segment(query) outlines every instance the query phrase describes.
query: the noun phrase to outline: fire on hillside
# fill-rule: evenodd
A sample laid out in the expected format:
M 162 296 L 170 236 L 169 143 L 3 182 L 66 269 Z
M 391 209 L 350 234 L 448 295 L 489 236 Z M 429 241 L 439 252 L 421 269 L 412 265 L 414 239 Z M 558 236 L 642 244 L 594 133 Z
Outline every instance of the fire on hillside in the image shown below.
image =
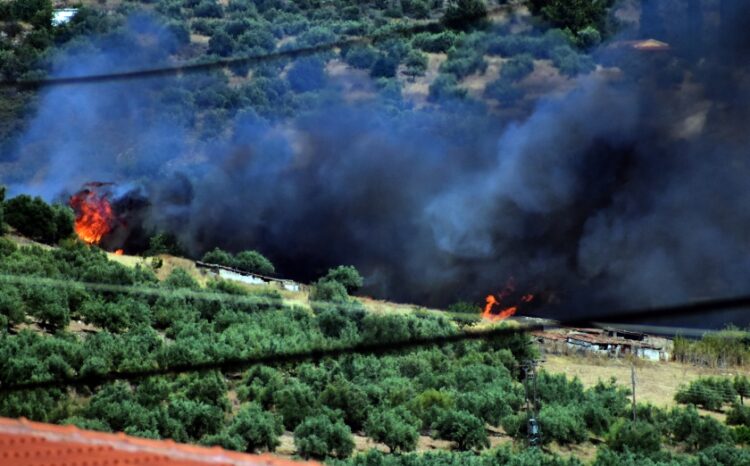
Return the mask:
M 535 294 L 524 294 L 513 300 L 515 293 L 515 284 L 513 278 L 506 283 L 502 291 L 497 294 L 497 299 L 495 295 L 491 294 L 486 297 L 486 303 L 482 313 L 482 318 L 493 321 L 502 321 L 513 315 L 524 305 L 532 302 L 535 298 Z M 495 306 L 501 307 L 499 311 L 494 311 Z M 509 300 L 512 304 L 508 305 Z
M 101 190 L 112 183 L 91 182 L 84 185 L 83 189 L 72 196 L 68 202 L 75 212 L 75 222 L 74 229 L 79 238 L 87 244 L 99 244 L 103 238 L 111 231 L 116 221 L 116 217 L 114 213 L 106 191 Z

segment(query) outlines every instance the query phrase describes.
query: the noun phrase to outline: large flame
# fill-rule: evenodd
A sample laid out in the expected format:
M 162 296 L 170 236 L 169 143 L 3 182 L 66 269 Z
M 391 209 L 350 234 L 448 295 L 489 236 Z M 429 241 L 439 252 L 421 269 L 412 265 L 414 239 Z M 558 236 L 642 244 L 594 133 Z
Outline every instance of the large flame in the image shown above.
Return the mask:
M 503 307 L 497 312 L 493 312 L 495 306 L 503 306 L 503 300 L 506 300 L 514 292 L 515 288 L 514 281 L 510 279 L 503 290 L 497 294 L 498 298 L 491 294 L 486 297 L 486 302 L 482 314 L 482 318 L 493 321 L 502 321 L 513 315 L 517 312 L 520 305 L 526 303 L 530 303 L 534 298 L 534 294 L 528 294 L 521 296 L 519 302 L 509 306 Z
M 75 226 L 75 231 L 79 238 L 88 244 L 97 244 L 111 231 L 114 220 L 114 216 L 111 204 L 105 195 L 98 194 L 94 189 L 87 188 L 77 193 L 71 197 L 69 203 L 76 213 Z

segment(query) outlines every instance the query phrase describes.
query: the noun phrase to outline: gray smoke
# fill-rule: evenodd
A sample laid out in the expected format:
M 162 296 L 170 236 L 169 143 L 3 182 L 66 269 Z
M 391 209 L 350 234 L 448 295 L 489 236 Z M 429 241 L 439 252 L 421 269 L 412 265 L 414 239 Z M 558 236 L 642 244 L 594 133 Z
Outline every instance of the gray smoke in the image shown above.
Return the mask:
M 550 313 L 556 305 L 588 312 L 608 306 L 653 305 L 750 292 L 750 156 L 746 130 L 748 94 L 745 46 L 749 30 L 724 19 L 695 26 L 708 38 L 697 50 L 682 28 L 666 23 L 662 38 L 674 46 L 669 53 L 651 54 L 606 46 L 597 52 L 600 61 L 621 68 L 580 77 L 569 94 L 541 98 L 525 118 L 510 123 L 477 104 L 445 101 L 437 108 L 418 110 L 384 96 L 361 104 L 350 104 L 331 86 L 320 105 L 290 120 L 269 122 L 249 113 L 236 114 L 220 139 L 195 140 L 179 98 L 154 103 L 153 96 L 178 85 L 178 78 L 45 90 L 37 112 L 13 153 L 1 155 L 3 179 L 13 192 L 30 191 L 54 199 L 91 180 L 114 181 L 125 191 L 136 189 L 148 199 L 144 228 L 173 231 L 194 256 L 216 246 L 232 250 L 255 248 L 269 256 L 283 275 L 309 281 L 340 262 L 357 266 L 366 277 L 365 293 L 391 299 L 443 305 L 459 298 L 478 301 L 514 278 L 519 289 L 540 294 L 550 306 L 537 311 Z M 69 53 L 56 72 L 61 75 L 107 71 L 167 60 L 150 46 L 126 47 L 116 41 L 91 52 Z M 140 18 L 130 28 L 169 41 L 160 27 Z M 201 86 L 201 77 L 190 77 L 188 86 Z M 701 14 L 714 19 L 713 10 Z

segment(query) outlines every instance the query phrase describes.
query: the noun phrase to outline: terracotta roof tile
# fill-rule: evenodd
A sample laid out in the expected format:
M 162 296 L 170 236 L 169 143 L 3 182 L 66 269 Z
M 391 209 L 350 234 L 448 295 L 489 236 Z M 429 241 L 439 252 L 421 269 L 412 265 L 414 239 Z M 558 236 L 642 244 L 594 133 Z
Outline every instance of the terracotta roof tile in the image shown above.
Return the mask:
M 110 434 L 78 429 L 74 426 L 60 426 L 29 421 L 22 418 L 20 420 L 0 418 L 0 465 L 7 466 L 203 466 L 283 466 L 320 465 L 313 462 L 300 462 L 283 459 L 269 454 L 253 455 L 229 451 L 216 447 L 211 448 L 177 443 L 171 440 L 152 440 L 128 436 L 122 433 Z

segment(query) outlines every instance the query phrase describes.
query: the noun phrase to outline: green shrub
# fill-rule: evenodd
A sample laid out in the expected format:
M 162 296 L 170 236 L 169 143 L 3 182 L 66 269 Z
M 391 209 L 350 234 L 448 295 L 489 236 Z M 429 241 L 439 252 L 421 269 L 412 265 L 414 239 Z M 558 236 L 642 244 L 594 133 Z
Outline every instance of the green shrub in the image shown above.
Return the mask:
M 328 415 L 322 414 L 306 419 L 294 430 L 294 442 L 298 454 L 304 458 L 311 458 L 323 459 L 328 457 L 344 458 L 350 456 L 354 448 L 354 443 L 350 428 L 339 420 L 333 422 Z
M 729 430 L 719 422 L 712 418 L 704 416 L 700 416 L 692 405 L 685 409 L 675 408 L 670 411 L 668 421 L 668 428 L 669 434 L 673 441 L 685 443 L 689 450 L 700 450 L 729 440 L 730 436 Z
M 283 427 L 281 419 L 273 413 L 265 411 L 258 403 L 250 403 L 241 407 L 236 415 L 232 420 L 227 430 L 229 435 L 241 439 L 244 444 L 244 451 L 249 452 L 255 452 L 259 450 L 273 451 L 280 443 L 279 437 L 283 432 Z
M 325 64 L 319 57 L 303 57 L 296 61 L 287 74 L 287 79 L 291 88 L 296 92 L 307 92 L 317 90 L 324 87 L 327 79 L 324 68 Z
M 4 327 L 8 329 L 25 321 L 26 311 L 26 307 L 22 296 L 17 287 L 8 284 L 0 283 L 0 315 L 4 319 L 2 323 Z
M 449 52 L 447 60 L 441 64 L 439 71 L 442 73 L 451 74 L 460 79 L 474 73 L 484 73 L 487 67 L 487 63 L 484 58 L 482 53 L 479 51 L 461 48 L 462 49 L 453 49 Z
M 487 85 L 484 91 L 484 97 L 495 99 L 501 104 L 507 106 L 514 106 L 523 96 L 523 92 L 519 89 L 511 82 L 504 78 L 500 78 Z
M 489 447 L 489 442 L 483 421 L 475 416 L 466 411 L 454 410 L 447 410 L 440 415 L 433 426 L 437 432 L 439 438 L 454 441 L 459 450 L 479 449 Z
M 439 75 L 432 83 L 429 88 L 428 99 L 433 102 L 454 99 L 462 99 L 466 96 L 467 91 L 459 86 L 456 77 L 452 75 Z
M 443 32 L 434 34 L 430 33 L 420 33 L 414 36 L 412 43 L 414 47 L 421 49 L 426 52 L 435 53 L 444 53 L 451 49 L 458 39 L 458 37 L 453 31 L 445 31 Z
M 320 395 L 319 402 L 332 410 L 337 410 L 342 413 L 344 421 L 355 431 L 361 429 L 368 415 L 368 410 L 372 407 L 364 390 L 358 386 L 341 378 L 337 378 L 334 382 L 330 383 Z
M 580 443 L 587 439 L 587 431 L 581 407 L 577 405 L 548 404 L 543 406 L 539 413 L 539 422 L 543 436 L 543 441 L 548 442 L 554 440 L 561 444 Z
M 464 28 L 475 25 L 487 16 L 487 7 L 484 0 L 451 0 L 448 4 L 442 19 L 445 24 L 451 27 L 460 28 Z
M 450 410 L 456 405 L 453 397 L 450 393 L 438 390 L 434 388 L 430 388 L 417 395 L 409 404 L 410 408 L 422 422 L 422 429 L 429 429 L 437 420 L 443 411 Z
M 364 46 L 355 46 L 350 48 L 345 52 L 344 57 L 345 61 L 354 68 L 365 69 L 370 69 L 378 57 L 378 52 L 372 47 L 368 45 Z
M 403 407 L 398 407 L 385 410 L 376 410 L 369 416 L 365 426 L 365 433 L 374 440 L 385 444 L 389 448 L 391 452 L 402 451 L 410 451 L 415 449 L 419 436 L 418 429 L 421 421 Z
M 223 11 L 221 5 L 218 4 L 216 0 L 202 0 L 193 8 L 193 12 L 195 16 L 203 18 L 219 18 L 223 16 Z
M 178 256 L 183 254 L 183 249 L 175 235 L 170 233 L 161 232 L 154 235 L 149 238 L 149 247 L 143 255 L 152 256 L 163 254 L 177 255 Z
M 423 54 L 417 51 L 413 50 L 405 57 L 404 64 L 406 68 L 405 70 L 405 74 L 410 77 L 423 76 L 427 69 L 428 65 L 428 61 L 427 57 Z
M 275 272 L 275 268 L 271 262 L 263 255 L 256 251 L 250 250 L 239 252 L 234 258 L 234 267 L 247 272 L 267 275 Z
M 533 71 L 534 67 L 533 57 L 528 54 L 521 54 L 523 55 L 518 55 L 510 59 L 504 63 L 500 71 L 500 77 L 510 81 L 517 81 L 522 79 L 528 75 Z
M 327 274 L 322 279 L 339 282 L 341 284 L 346 288 L 347 292 L 352 292 L 362 287 L 363 283 L 363 279 L 358 270 L 353 266 L 345 266 L 341 265 L 328 270 Z
M 318 407 L 318 403 L 315 392 L 307 385 L 301 382 L 296 381 L 291 383 L 287 383 L 279 390 L 273 394 L 273 402 L 277 411 L 282 417 L 284 425 L 288 430 L 293 430 L 306 418 L 313 415 Z
M 397 59 L 389 55 L 381 55 L 374 62 L 370 71 L 371 78 L 390 78 L 395 77 L 398 65 L 399 64 Z
M 195 280 L 187 271 L 178 267 L 171 271 L 171 272 L 163 282 L 166 287 L 178 289 L 181 288 L 196 290 L 200 288 L 199 284 Z
M 591 71 L 595 68 L 594 64 L 591 58 L 585 55 L 580 54 L 568 46 L 560 46 L 555 48 L 549 53 L 554 65 L 559 69 L 561 74 L 571 77 L 583 73 L 587 73 Z
M 227 266 L 233 266 L 234 262 L 233 256 L 229 253 L 217 247 L 212 250 L 205 253 L 201 260 L 206 263 L 217 264 Z
M 729 404 L 737 402 L 737 394 L 732 380 L 728 378 L 714 377 L 702 377 L 693 381 L 686 385 L 680 387 L 675 395 L 675 401 L 684 404 L 693 404 L 709 410 L 717 411 L 721 411 L 724 404 Z
M 727 425 L 743 425 L 750 428 L 750 407 L 742 406 L 744 405 L 735 404 L 730 410 L 727 414 L 726 421 Z
M 319 301 L 338 302 L 342 303 L 348 301 L 349 297 L 345 287 L 340 283 L 336 281 L 327 280 L 323 278 L 318 280 L 314 285 L 310 293 L 310 299 L 314 301 Z
M 641 454 L 652 454 L 660 451 L 661 447 L 660 439 L 661 435 L 653 425 L 643 422 L 620 421 L 607 436 L 607 445 L 613 450 L 619 452 L 629 451 Z
M 5 222 L 14 228 L 21 234 L 33 240 L 49 244 L 54 244 L 73 233 L 74 214 L 68 207 L 57 205 L 50 205 L 46 203 L 39 197 L 32 198 L 26 195 L 20 195 L 4 202 L 3 207 Z

